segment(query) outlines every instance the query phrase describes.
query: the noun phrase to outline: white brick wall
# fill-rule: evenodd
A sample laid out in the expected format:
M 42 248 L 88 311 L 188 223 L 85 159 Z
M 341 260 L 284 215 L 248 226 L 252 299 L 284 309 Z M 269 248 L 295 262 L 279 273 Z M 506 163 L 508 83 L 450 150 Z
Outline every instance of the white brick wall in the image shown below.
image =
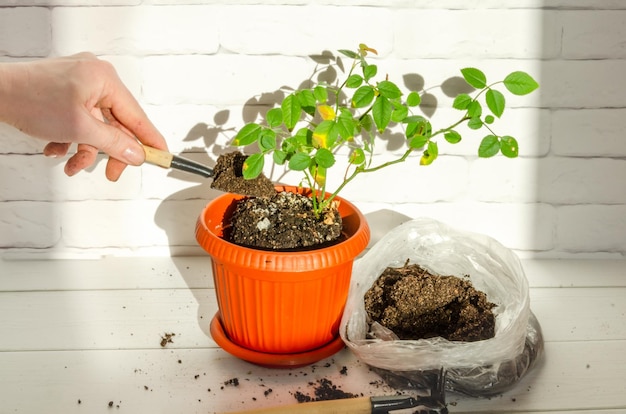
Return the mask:
M 121 77 L 165 136 L 172 151 L 211 164 L 224 151 L 235 130 L 254 118 L 262 105 L 273 101 L 281 87 L 295 87 L 312 73 L 315 64 L 306 56 L 367 43 L 379 50 L 379 70 L 398 80 L 406 72 L 436 99 L 432 122 L 441 126 L 459 114 L 450 108 L 449 81 L 464 66 L 480 66 L 494 81 L 517 69 L 529 71 L 540 81 L 541 91 L 525 98 L 512 97 L 497 130 L 519 138 L 521 158 L 480 160 L 475 155 L 479 137 L 469 131 L 459 146 L 440 145 L 441 158 L 431 167 L 418 167 L 413 161 L 357 180 L 343 193 L 369 216 L 375 240 L 380 237 L 382 225 L 397 224 L 410 217 L 429 216 L 466 229 L 491 235 L 523 256 L 554 257 L 609 257 L 626 255 L 626 84 L 622 79 L 626 69 L 626 2 L 585 0 L 357 0 L 275 0 L 269 1 L 247 0 L 0 0 L 0 61 L 40 58 L 89 50 L 114 64 Z M 63 160 L 46 159 L 40 154 L 44 144 L 0 124 L 0 252 L 23 255 L 129 255 L 201 253 L 194 242 L 194 221 L 203 205 L 219 193 L 209 189 L 209 181 L 147 165 L 128 169 L 117 184 L 104 179 L 104 156 L 92 170 L 69 179 L 63 173 Z M 376 150 L 384 159 L 398 153 L 397 141 L 392 140 Z

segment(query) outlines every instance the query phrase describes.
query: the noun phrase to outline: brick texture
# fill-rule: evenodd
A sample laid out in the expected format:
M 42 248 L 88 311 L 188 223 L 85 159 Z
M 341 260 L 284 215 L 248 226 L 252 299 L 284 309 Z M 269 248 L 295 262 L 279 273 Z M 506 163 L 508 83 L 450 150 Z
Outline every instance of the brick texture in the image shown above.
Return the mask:
M 358 177 L 342 194 L 366 212 L 375 242 L 389 227 L 415 217 L 428 216 L 467 230 L 488 234 L 525 257 L 622 257 L 626 252 L 626 84 L 621 80 L 626 72 L 626 4 L 620 0 L 517 0 L 505 1 L 427 0 L 331 0 L 313 3 L 302 0 L 181 0 L 0 0 L 0 61 L 14 61 L 91 51 L 114 64 L 122 79 L 168 141 L 170 150 L 211 166 L 224 151 L 237 130 L 273 106 L 287 92 L 309 78 L 326 62 L 320 55 L 364 43 L 378 49 L 377 68 L 404 89 L 424 92 L 424 103 L 416 112 L 430 118 L 435 128 L 454 123 L 461 113 L 451 108 L 454 96 L 465 89 L 459 68 L 480 67 L 495 84 L 513 70 L 526 70 L 538 79 L 542 88 L 530 97 L 508 97 L 505 115 L 492 126 L 495 132 L 518 138 L 521 156 L 514 160 L 499 157 L 479 160 L 476 149 L 484 133 L 461 128 L 463 140 L 455 146 L 439 141 L 440 157 L 431 167 L 419 167 L 419 155 L 377 174 Z M 50 159 L 42 156 L 43 143 L 4 125 L 0 125 L 0 247 L 3 252 L 33 254 L 117 254 L 124 255 L 201 253 L 194 240 L 195 220 L 203 205 L 220 193 L 209 188 L 210 180 L 149 165 L 128 168 L 118 183 L 109 183 L 104 176 L 106 156 L 100 156 L 97 165 L 69 179 L 62 171 L 66 158 Z M 402 153 L 403 135 L 396 134 L 379 143 L 374 152 L 386 162 Z M 266 170 L 273 178 L 298 183 L 297 174 Z M 329 178 L 331 187 L 338 184 L 337 178 Z

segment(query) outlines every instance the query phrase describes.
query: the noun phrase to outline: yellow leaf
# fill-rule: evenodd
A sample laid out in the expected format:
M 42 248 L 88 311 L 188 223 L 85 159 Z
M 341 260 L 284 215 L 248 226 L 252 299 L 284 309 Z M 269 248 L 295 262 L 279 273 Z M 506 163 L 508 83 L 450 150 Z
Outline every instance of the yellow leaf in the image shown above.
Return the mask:
M 315 148 L 329 148 L 329 135 L 331 131 L 335 124 L 335 121 L 326 120 L 317 125 L 312 134 L 312 138 L 313 144 Z
M 378 53 L 376 49 L 370 48 L 366 45 L 362 43 L 360 44 L 359 45 L 359 49 L 362 57 L 367 55 L 367 52 L 370 52 L 376 55 L 378 55 Z
M 312 136 L 313 143 L 315 148 L 326 148 L 328 133 L 314 132 Z
M 318 185 L 322 187 L 325 185 L 326 181 L 326 169 L 321 167 L 318 167 L 315 172 L 314 179 Z
M 334 109 L 331 106 L 322 104 L 323 105 L 318 105 L 318 111 L 323 120 L 334 120 L 336 116 Z

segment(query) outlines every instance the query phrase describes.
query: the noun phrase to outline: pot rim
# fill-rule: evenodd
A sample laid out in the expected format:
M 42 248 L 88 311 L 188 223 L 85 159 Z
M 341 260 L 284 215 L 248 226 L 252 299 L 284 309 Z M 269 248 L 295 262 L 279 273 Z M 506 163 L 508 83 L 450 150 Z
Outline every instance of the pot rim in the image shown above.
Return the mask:
M 349 227 L 348 238 L 336 244 L 315 249 L 299 251 L 277 251 L 261 250 L 238 245 L 224 239 L 222 235 L 224 213 L 226 209 L 233 201 L 245 198 L 245 196 L 227 193 L 210 201 L 203 209 L 197 221 L 196 230 L 196 238 L 200 246 L 215 259 L 244 267 L 252 267 L 278 271 L 285 267 L 298 268 L 304 271 L 313 269 L 320 266 L 329 266 L 338 265 L 352 260 L 364 250 L 370 239 L 370 229 L 365 217 L 354 204 L 338 196 L 335 198 L 340 202 L 339 211 L 344 222 L 344 230 Z M 277 191 L 288 191 L 306 194 L 309 190 L 301 187 L 276 185 Z M 209 217 L 219 208 L 219 219 Z

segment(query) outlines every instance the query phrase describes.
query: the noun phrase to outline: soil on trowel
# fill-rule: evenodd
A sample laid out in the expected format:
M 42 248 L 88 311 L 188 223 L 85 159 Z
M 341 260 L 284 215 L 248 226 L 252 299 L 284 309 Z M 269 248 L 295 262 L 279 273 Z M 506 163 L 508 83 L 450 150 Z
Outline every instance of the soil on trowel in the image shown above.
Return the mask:
M 342 222 L 341 217 L 335 205 L 318 217 L 313 213 L 311 200 L 308 196 L 287 192 L 274 193 L 271 197 L 263 197 L 249 198 L 239 201 L 232 216 L 227 236 L 229 240 L 239 245 L 270 250 L 304 250 L 308 248 L 316 248 L 326 244 L 331 244 L 341 239 Z
M 495 334 L 495 317 L 492 310 L 496 305 L 488 301 L 486 295 L 473 287 L 468 277 L 446 276 L 435 275 L 418 265 L 406 263 L 402 268 L 386 268 L 365 295 L 365 308 L 370 319 L 379 323 L 395 333 L 399 339 L 408 340 L 424 339 L 434 337 L 442 337 L 451 341 L 465 341 L 470 342 L 492 338 Z
M 211 188 L 226 192 L 259 197 L 269 197 L 276 193 L 273 183 L 263 174 L 254 179 L 247 180 L 242 176 L 243 164 L 247 156 L 238 151 L 230 152 L 219 156 L 214 170 L 213 180 L 211 184 Z

